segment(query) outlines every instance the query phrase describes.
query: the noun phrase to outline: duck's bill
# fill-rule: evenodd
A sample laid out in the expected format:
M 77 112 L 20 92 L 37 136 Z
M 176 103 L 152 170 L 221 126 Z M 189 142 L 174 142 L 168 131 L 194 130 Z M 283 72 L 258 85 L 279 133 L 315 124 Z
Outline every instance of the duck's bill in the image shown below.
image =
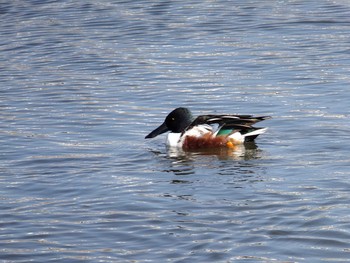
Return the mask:
M 168 131 L 169 131 L 169 130 L 165 123 L 163 123 L 163 124 L 159 126 L 159 127 L 154 130 L 149 134 L 145 137 L 145 139 L 149 138 L 153 138 L 159 135 Z

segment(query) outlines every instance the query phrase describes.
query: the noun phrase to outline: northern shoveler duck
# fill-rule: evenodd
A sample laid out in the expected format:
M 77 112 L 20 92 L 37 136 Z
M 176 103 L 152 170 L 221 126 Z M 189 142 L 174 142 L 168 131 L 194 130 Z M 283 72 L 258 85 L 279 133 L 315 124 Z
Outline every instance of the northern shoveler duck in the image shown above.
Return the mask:
M 181 107 L 170 112 L 165 120 L 161 125 L 146 136 L 145 138 L 153 138 L 160 134 L 170 131 L 167 137 L 167 145 L 171 147 L 178 147 L 186 150 L 219 147 L 233 148 L 237 145 L 243 144 L 245 142 L 252 142 L 259 135 L 265 132 L 268 128 L 258 128 L 251 126 L 258 122 L 271 118 L 270 116 L 265 116 L 255 117 L 251 115 L 201 115 L 194 119 L 189 109 Z

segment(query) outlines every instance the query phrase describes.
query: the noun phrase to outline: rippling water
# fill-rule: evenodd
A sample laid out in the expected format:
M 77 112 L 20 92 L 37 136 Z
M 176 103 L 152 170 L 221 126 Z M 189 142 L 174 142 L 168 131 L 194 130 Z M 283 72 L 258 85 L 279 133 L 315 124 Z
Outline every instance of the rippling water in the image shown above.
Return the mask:
M 350 63 L 350 4 L 346 1 L 51 1 L 32 1 L 0 2 L 0 53 L 1 160 L 0 167 L 0 259 L 6 262 L 49 262 L 56 261 L 83 262 L 319 262 L 347 262 L 350 257 L 349 105 Z M 256 145 L 236 152 L 204 152 L 178 153 L 165 150 L 163 135 L 151 140 L 144 140 L 144 136 L 161 123 L 168 112 L 179 106 L 189 106 L 195 114 L 216 113 L 231 113 L 272 115 L 273 119 L 262 123 L 270 129 L 256 141 Z

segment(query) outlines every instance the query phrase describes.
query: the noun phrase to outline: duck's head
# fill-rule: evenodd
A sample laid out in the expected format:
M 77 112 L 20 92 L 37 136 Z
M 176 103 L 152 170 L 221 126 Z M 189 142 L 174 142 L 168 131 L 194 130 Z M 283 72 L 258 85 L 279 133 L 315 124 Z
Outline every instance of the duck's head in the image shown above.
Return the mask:
M 193 119 L 192 115 L 189 109 L 183 107 L 179 107 L 169 113 L 164 122 L 157 128 L 150 133 L 144 138 L 153 138 L 159 135 L 168 131 L 170 131 L 174 133 L 180 133 L 184 131 L 191 123 Z

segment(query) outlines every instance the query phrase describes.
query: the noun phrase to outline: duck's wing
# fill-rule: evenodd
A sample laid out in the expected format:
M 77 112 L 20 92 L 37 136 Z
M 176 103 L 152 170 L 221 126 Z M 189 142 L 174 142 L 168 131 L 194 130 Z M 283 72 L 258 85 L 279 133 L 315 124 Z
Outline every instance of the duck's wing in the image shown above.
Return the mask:
M 251 126 L 258 122 L 271 118 L 270 116 L 264 116 L 242 115 L 232 115 L 228 114 L 230 115 L 201 115 L 196 118 L 189 126 L 188 128 L 193 128 L 191 127 L 203 124 L 207 124 L 211 125 L 216 123 L 220 126 L 242 125 Z
M 203 115 L 199 116 L 190 124 L 186 130 L 191 129 L 196 126 L 207 125 L 218 125 L 216 131 L 212 135 L 216 136 L 220 135 L 229 136 L 237 131 L 243 135 L 246 135 L 246 141 L 252 141 L 261 133 L 265 132 L 267 128 L 257 128 L 252 126 L 256 123 L 271 118 L 270 116 L 264 116 L 242 115 L 233 115 L 229 114 L 227 115 Z

